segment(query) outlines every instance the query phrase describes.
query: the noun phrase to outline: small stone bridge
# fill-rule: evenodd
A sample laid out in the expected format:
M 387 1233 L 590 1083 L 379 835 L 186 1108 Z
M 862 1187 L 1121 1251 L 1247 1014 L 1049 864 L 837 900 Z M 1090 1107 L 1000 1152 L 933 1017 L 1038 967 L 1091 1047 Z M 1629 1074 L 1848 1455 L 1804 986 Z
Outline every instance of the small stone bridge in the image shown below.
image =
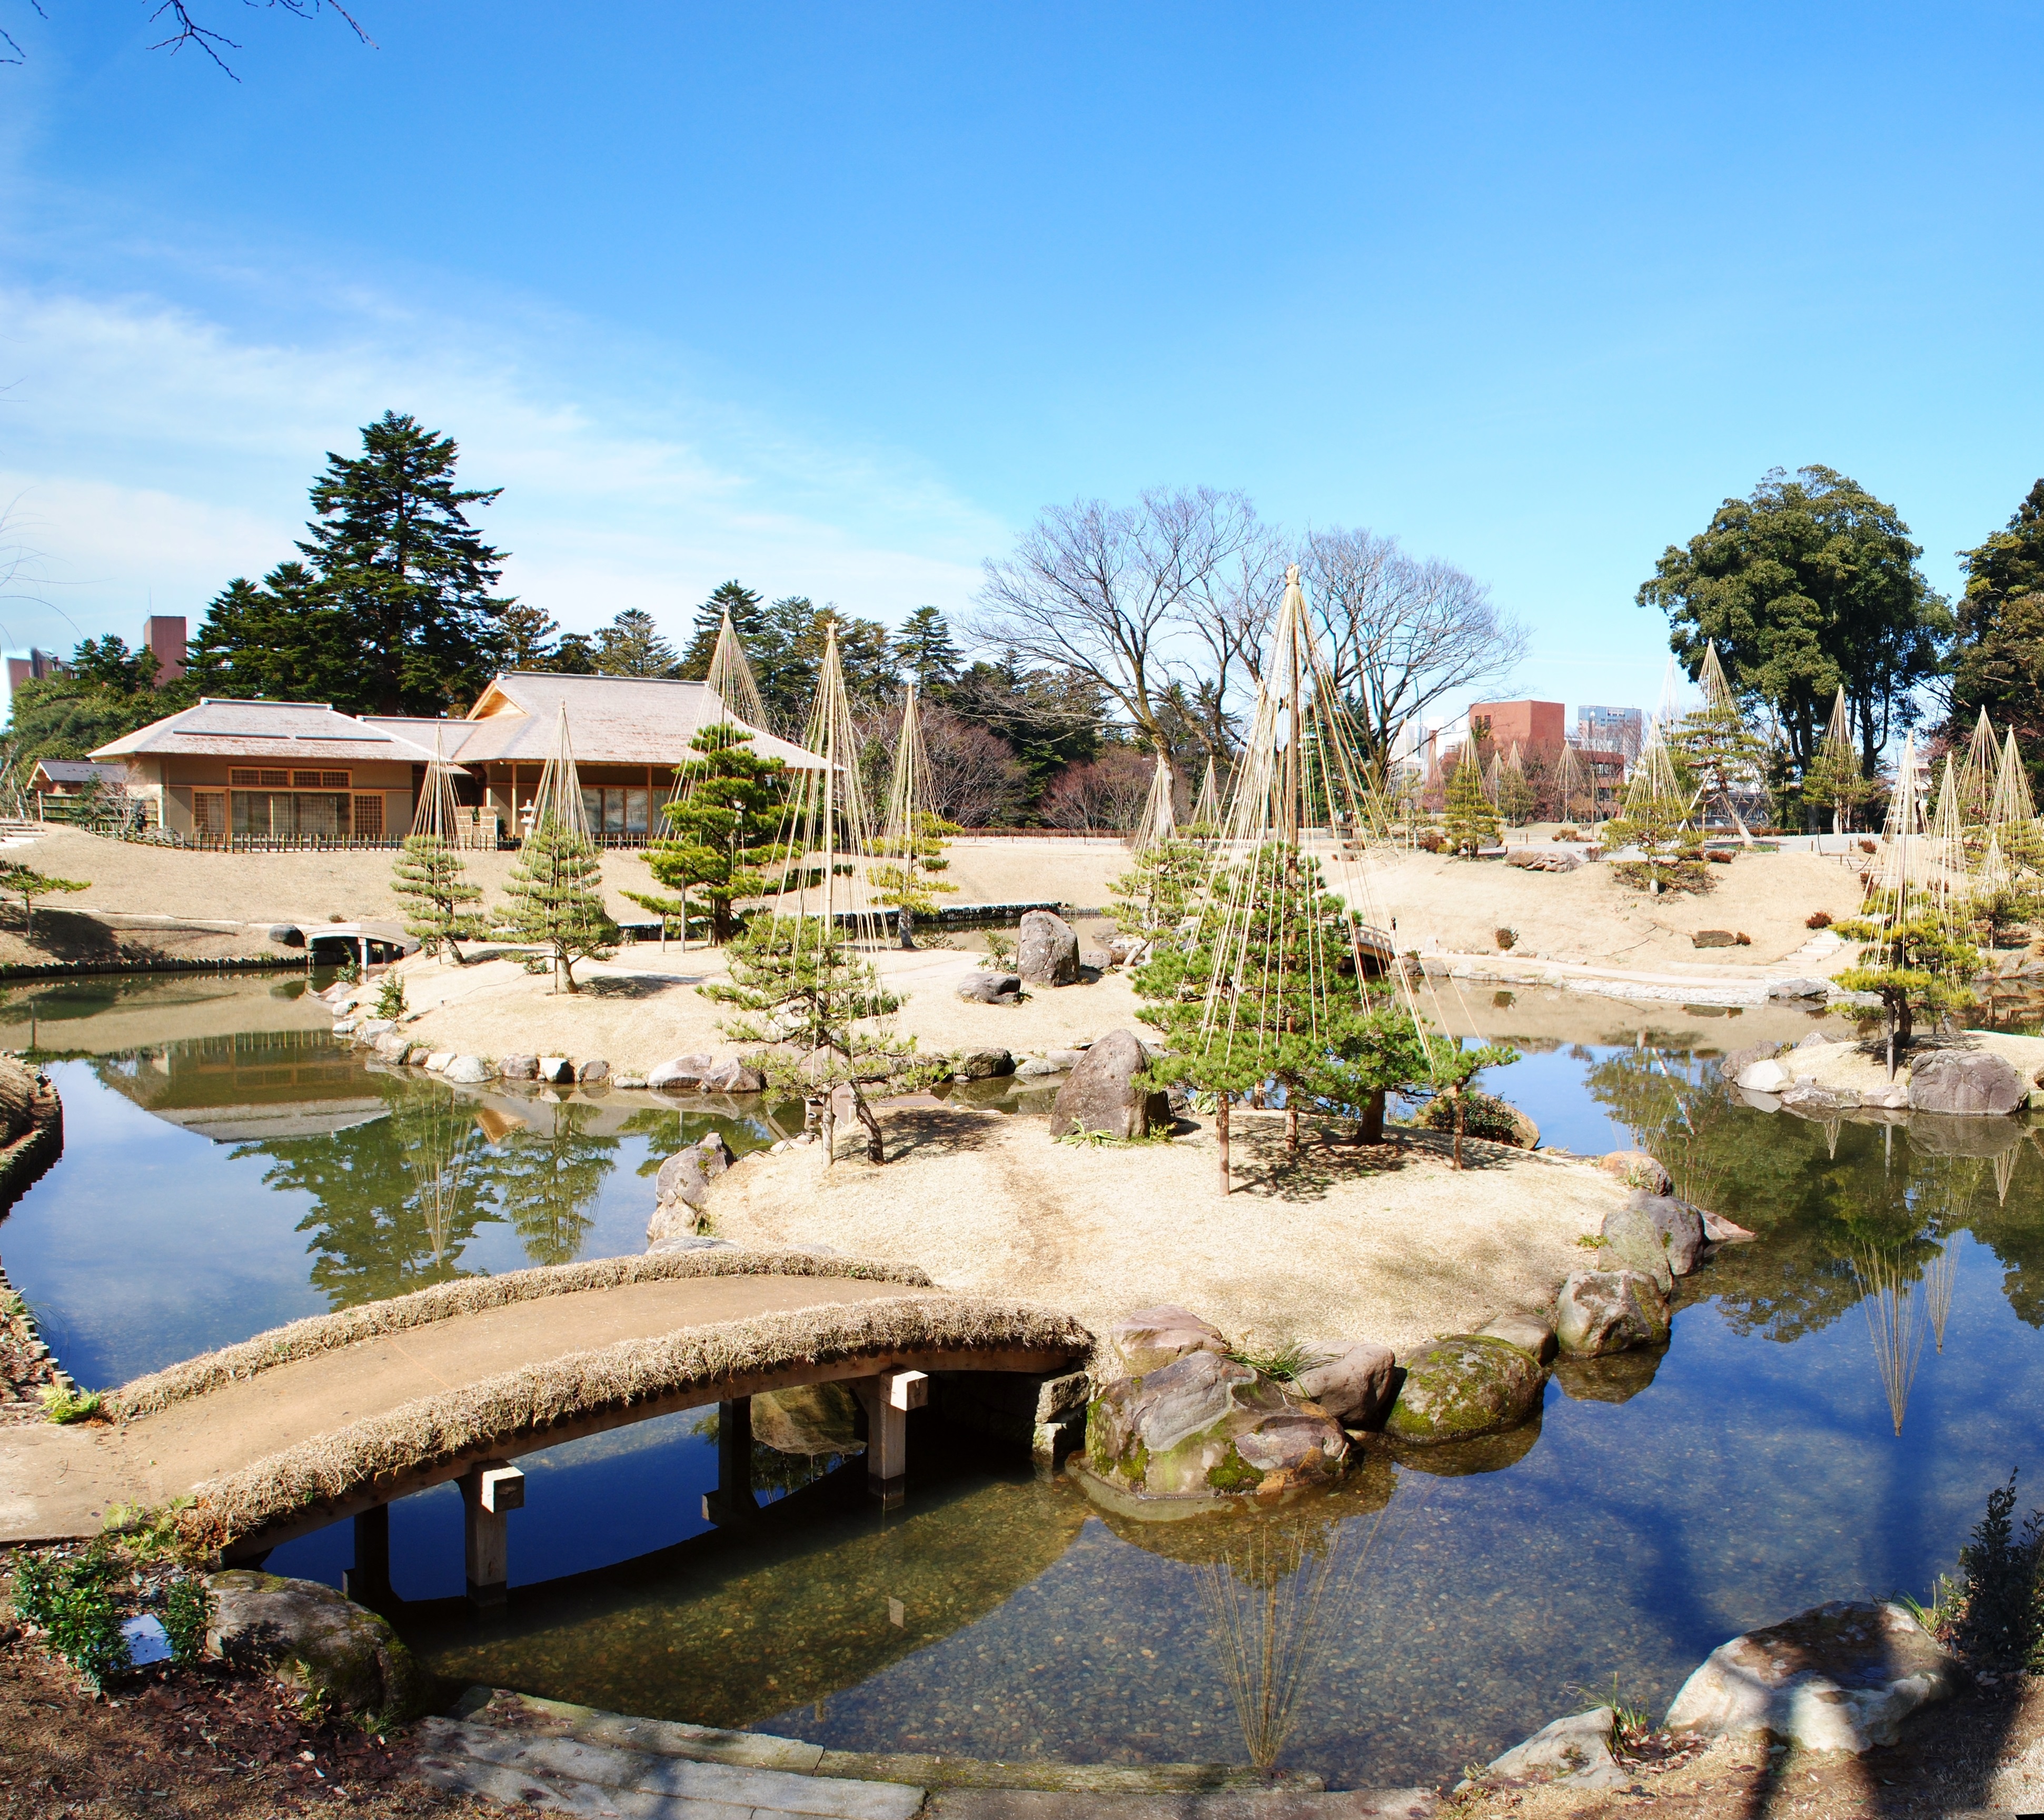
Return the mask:
M 99 1533 L 121 1507 L 150 1508 L 192 1499 L 179 1520 L 224 1560 L 244 1561 L 347 1517 L 356 1519 L 357 1569 L 370 1595 L 387 1586 L 389 1502 L 450 1480 L 463 1484 L 471 1596 L 486 1605 L 503 1597 L 507 1515 L 523 1502 L 518 1456 L 696 1406 L 719 1403 L 722 1450 L 749 1457 L 749 1398 L 765 1392 L 836 1380 L 857 1392 L 867 1412 L 869 1483 L 886 1502 L 901 1495 L 907 1411 L 923 1403 L 932 1374 L 962 1374 L 984 1394 L 987 1373 L 1020 1374 L 1011 1403 L 1024 1423 L 1077 1402 L 1077 1388 L 1046 1397 L 1038 1387 L 1083 1363 L 1093 1338 L 1076 1320 L 1041 1309 L 940 1294 L 915 1269 L 793 1254 L 697 1252 L 624 1258 L 461 1281 L 283 1327 L 133 1382 L 106 1398 L 107 1421 L 0 1429 L 0 1545 L 83 1538 Z

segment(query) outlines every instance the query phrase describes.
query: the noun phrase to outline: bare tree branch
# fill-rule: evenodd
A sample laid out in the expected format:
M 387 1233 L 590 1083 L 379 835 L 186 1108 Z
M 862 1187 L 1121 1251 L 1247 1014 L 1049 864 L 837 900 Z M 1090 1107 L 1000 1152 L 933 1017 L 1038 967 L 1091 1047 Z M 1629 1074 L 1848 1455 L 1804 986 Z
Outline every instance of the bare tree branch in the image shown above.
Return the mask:
M 1289 554 L 1282 536 L 1274 527 L 1252 523 L 1232 551 L 1187 589 L 1180 612 L 1181 622 L 1204 650 L 1204 672 L 1192 696 L 1190 716 L 1208 757 L 1224 766 L 1235 745 L 1234 716 L 1228 707 L 1230 694 L 1258 681 L 1271 620 L 1281 595 Z
M 1236 554 L 1256 528 L 1254 510 L 1243 495 L 1203 489 L 1145 492 L 1133 508 L 1113 508 L 1097 499 L 1045 510 L 1005 561 L 988 560 L 970 632 L 984 644 L 1010 650 L 1025 666 L 1066 669 L 1101 689 L 1143 741 L 1163 751 L 1169 745 L 1158 709 L 1174 677 L 1170 643 L 1183 626 L 1190 601 Z
M 1333 529 L 1309 536 L 1302 562 L 1313 611 L 1327 643 L 1336 684 L 1368 748 L 1364 757 L 1380 777 L 1400 725 L 1451 692 L 1494 684 L 1505 678 L 1525 654 L 1526 632 L 1491 602 L 1487 587 L 1447 563 L 1416 559 L 1399 548 L 1396 539 L 1363 530 Z

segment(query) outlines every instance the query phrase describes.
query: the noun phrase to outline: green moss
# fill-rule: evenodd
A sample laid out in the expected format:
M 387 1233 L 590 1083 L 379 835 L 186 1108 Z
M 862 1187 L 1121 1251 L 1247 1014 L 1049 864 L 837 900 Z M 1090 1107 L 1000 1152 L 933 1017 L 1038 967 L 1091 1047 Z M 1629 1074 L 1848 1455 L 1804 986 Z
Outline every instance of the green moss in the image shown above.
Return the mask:
M 1206 1473 L 1207 1483 L 1216 1492 L 1227 1494 L 1252 1491 L 1261 1484 L 1263 1474 L 1243 1460 L 1231 1441 L 1222 1460 Z

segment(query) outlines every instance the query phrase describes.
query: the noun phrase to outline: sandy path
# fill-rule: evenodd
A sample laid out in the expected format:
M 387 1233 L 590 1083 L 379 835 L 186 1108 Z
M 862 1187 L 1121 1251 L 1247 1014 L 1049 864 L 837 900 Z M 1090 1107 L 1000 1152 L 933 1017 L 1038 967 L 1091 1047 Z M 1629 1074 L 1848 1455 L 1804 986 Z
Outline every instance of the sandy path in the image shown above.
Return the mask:
M 725 977 L 725 952 L 645 944 L 620 950 L 615 961 L 577 967 L 585 989 L 573 995 L 552 993 L 548 978 L 528 975 L 510 960 L 479 961 L 459 969 L 436 960 L 415 959 L 403 968 L 409 1003 L 419 1015 L 406 1027 L 431 1047 L 489 1056 L 544 1052 L 606 1059 L 615 1073 L 645 1071 L 678 1054 L 731 1050 L 738 1046 L 717 1027 L 734 1014 L 697 989 L 705 981 Z M 905 1001 L 892 1026 L 928 1054 L 999 1046 L 1020 1054 L 1071 1046 L 1135 1023 L 1136 1000 L 1126 977 L 1111 973 L 1089 984 L 1037 989 L 1020 1006 L 990 1006 L 959 1000 L 955 986 L 977 971 L 977 956 L 969 950 L 883 950 L 873 957 L 885 981 Z
M 263 1371 L 117 1428 L 87 1425 L 0 1429 L 0 1542 L 93 1532 L 115 1502 L 160 1503 L 315 1436 L 387 1413 L 419 1397 L 455 1390 L 551 1358 L 694 1327 L 824 1305 L 854 1304 L 916 1293 L 901 1284 L 828 1277 L 676 1277 L 534 1300 L 458 1315 Z
M 1485 1145 L 1481 1167 L 1453 1173 L 1431 1140 L 1413 1137 L 1400 1153 L 1312 1150 L 1294 1172 L 1278 1173 L 1280 1120 L 1239 1117 L 1235 1152 L 1238 1190 L 1223 1200 L 1210 1131 L 1155 1145 L 1079 1149 L 1052 1141 L 1041 1118 L 905 1108 L 886 1117 L 891 1161 L 877 1168 L 844 1151 L 828 1172 L 813 1146 L 751 1158 L 717 1181 L 709 1205 L 714 1231 L 747 1246 L 824 1244 L 849 1254 L 920 1265 L 948 1290 L 1043 1301 L 1095 1327 L 1129 1308 L 1162 1301 L 1184 1304 L 1235 1335 L 1274 1340 L 1376 1339 L 1404 1349 L 1441 1333 L 1468 1330 L 1499 1311 L 1543 1304 L 1587 1255 L 1575 1242 L 1596 1230 L 1626 1191 L 1592 1165 Z

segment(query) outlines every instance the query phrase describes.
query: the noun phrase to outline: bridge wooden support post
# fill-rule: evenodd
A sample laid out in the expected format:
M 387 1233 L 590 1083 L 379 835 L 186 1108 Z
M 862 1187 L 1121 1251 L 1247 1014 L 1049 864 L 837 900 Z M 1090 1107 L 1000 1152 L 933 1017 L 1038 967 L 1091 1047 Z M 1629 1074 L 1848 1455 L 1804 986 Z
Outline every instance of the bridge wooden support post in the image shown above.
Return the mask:
M 508 1513 L 524 1506 L 524 1479 L 522 1471 L 505 1461 L 492 1460 L 474 1467 L 461 1480 L 465 1517 L 465 1555 L 468 1602 L 478 1612 L 502 1608 L 508 1598 Z
M 850 1386 L 861 1400 L 867 1416 L 866 1459 L 869 1489 L 888 1510 L 898 1507 L 905 1496 L 906 1416 L 909 1411 L 925 1405 L 930 1383 L 926 1373 L 918 1371 L 898 1371 L 852 1380 Z
M 718 1483 L 717 1491 L 705 1496 L 702 1506 L 705 1519 L 721 1525 L 744 1521 L 759 1514 L 751 1477 L 752 1427 L 751 1398 L 746 1397 L 717 1404 Z
M 343 1589 L 345 1596 L 371 1610 L 382 1611 L 394 1603 L 390 1575 L 390 1511 L 387 1503 L 358 1513 L 353 1519 L 354 1565 L 344 1574 Z

